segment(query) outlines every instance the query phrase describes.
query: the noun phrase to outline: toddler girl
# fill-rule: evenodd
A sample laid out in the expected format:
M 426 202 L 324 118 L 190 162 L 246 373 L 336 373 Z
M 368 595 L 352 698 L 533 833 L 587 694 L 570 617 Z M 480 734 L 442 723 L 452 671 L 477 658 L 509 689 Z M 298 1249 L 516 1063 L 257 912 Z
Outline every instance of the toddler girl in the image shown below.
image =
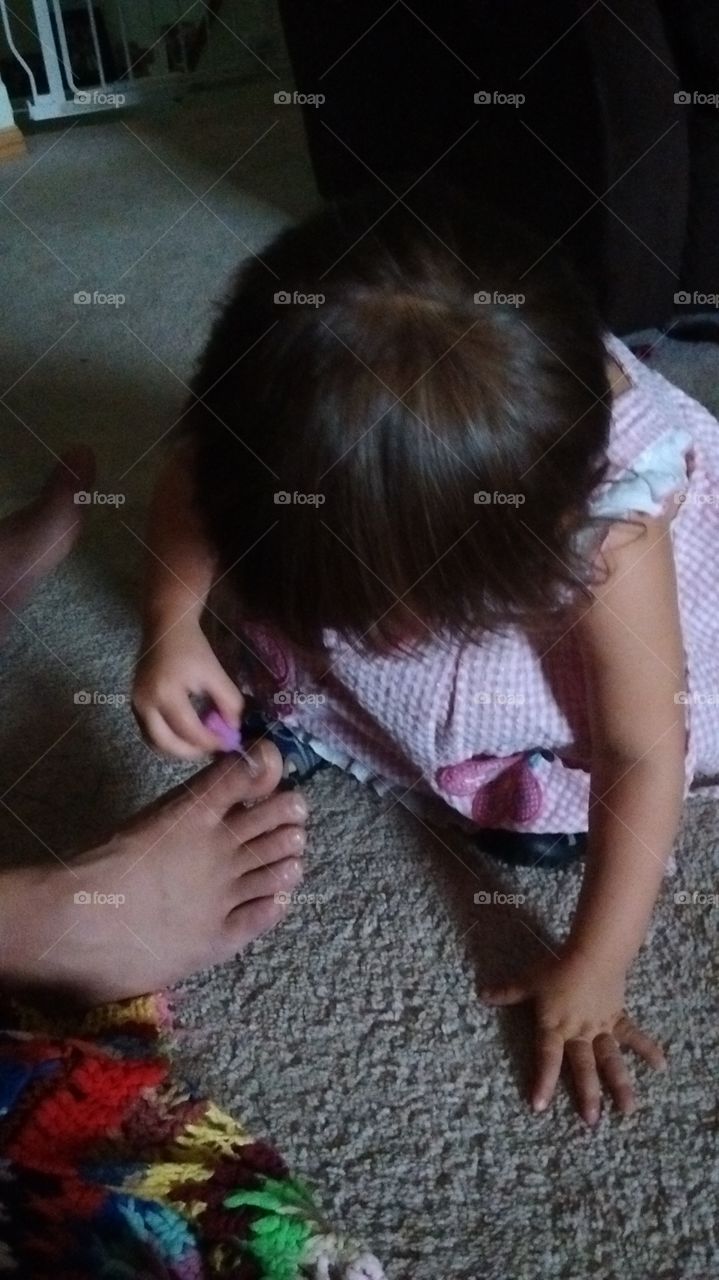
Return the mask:
M 719 561 L 719 424 L 698 404 L 638 361 L 603 325 L 574 275 L 521 228 L 448 193 L 395 204 L 359 199 L 312 216 L 243 267 L 202 359 L 179 439 L 152 504 L 144 654 L 136 677 L 135 708 L 151 742 L 171 754 L 191 759 L 219 745 L 198 717 L 196 696 L 209 697 L 236 728 L 248 692 L 274 726 L 282 722 L 300 753 L 330 760 L 432 815 L 452 812 L 488 850 L 517 861 L 547 863 L 587 848 L 580 902 L 568 938 L 539 968 L 484 996 L 497 1005 L 532 999 L 538 1025 L 533 1107 L 548 1106 L 566 1056 L 584 1120 L 597 1122 L 604 1085 L 624 1112 L 635 1105 L 622 1047 L 662 1068 L 663 1051 L 634 1025 L 624 1008 L 625 975 L 643 940 L 677 832 L 684 796 L 694 776 L 719 772 L 719 723 L 711 699 L 719 684 L 719 611 L 714 604 Z M 210 610 L 222 614 L 235 651 L 221 666 L 199 624 L 211 588 Z

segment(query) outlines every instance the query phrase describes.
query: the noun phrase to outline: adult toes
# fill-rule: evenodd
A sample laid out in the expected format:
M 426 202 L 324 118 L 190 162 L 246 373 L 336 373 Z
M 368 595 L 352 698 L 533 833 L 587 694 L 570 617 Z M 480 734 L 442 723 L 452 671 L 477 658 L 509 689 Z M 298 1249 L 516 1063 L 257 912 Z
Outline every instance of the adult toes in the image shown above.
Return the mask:
M 229 913 L 225 925 L 225 940 L 229 955 L 240 951 L 251 942 L 277 925 L 286 915 L 289 909 L 289 903 L 276 898 L 272 895 L 246 902 L 236 907 Z
M 236 862 L 236 870 L 238 878 L 244 878 L 252 871 L 259 870 L 264 866 L 272 866 L 286 858 L 298 858 L 302 856 L 306 843 L 306 833 L 302 827 L 287 825 L 273 830 L 243 846 L 238 851 Z
M 276 898 L 281 904 L 303 880 L 303 861 L 297 857 L 286 857 L 276 862 L 263 865 L 239 877 L 234 884 L 235 906 L 264 896 Z
M 246 844 L 279 827 L 287 825 L 298 826 L 305 823 L 307 816 L 307 806 L 303 797 L 296 791 L 278 792 L 248 808 L 242 805 L 235 806 L 225 817 L 224 824 L 227 829 L 235 838 L 238 844 Z

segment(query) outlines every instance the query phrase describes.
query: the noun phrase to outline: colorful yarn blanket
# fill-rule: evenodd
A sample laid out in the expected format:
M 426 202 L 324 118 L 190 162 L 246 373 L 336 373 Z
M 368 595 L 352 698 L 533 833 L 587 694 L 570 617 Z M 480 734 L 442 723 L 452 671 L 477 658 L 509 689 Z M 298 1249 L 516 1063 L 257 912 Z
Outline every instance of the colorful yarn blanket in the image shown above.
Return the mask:
M 236 1121 L 173 1077 L 165 1046 L 170 1014 L 162 996 L 152 996 L 104 1007 L 64 1025 L 16 1007 L 2 1024 L 22 1028 L 0 1031 L 0 1272 L 13 1272 L 24 1280 L 158 1280 L 305 1280 L 385 1280 L 378 1260 L 329 1228 L 305 1184 L 290 1174 L 281 1156 L 267 1143 L 251 1138 Z

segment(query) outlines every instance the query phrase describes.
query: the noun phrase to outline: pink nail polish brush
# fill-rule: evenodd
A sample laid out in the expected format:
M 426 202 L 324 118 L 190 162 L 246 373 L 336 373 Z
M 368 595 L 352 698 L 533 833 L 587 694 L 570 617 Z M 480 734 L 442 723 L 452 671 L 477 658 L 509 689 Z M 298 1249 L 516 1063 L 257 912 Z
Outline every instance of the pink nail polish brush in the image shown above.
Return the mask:
M 235 752 L 245 756 L 246 752 L 243 746 L 241 730 L 228 724 L 216 709 L 212 709 L 202 716 L 202 721 L 205 727 L 219 739 L 220 749 L 226 752 Z
M 218 738 L 218 750 L 227 753 L 236 753 L 240 755 L 250 776 L 257 779 L 262 772 L 262 765 L 248 752 L 243 743 L 241 728 L 234 728 L 226 722 L 219 712 L 213 707 L 201 715 L 203 725 Z

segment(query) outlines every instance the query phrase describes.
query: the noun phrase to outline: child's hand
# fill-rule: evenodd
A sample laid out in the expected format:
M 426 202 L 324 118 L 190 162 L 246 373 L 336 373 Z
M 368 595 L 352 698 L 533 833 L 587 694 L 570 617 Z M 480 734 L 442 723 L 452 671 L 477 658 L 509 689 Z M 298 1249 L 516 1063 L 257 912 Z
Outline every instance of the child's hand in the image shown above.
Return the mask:
M 221 748 L 217 736 L 204 727 L 190 700 L 190 695 L 209 696 L 225 721 L 237 728 L 244 703 L 242 695 L 227 675 L 197 622 L 193 619 L 179 623 L 142 655 L 136 672 L 133 694 L 133 708 L 147 741 L 162 752 L 184 759 L 196 759 Z
M 543 964 L 517 982 L 484 990 L 481 997 L 491 1005 L 510 1005 L 533 1000 L 537 1026 L 537 1068 L 531 1095 L 534 1111 L 545 1111 L 554 1096 L 562 1064 L 565 1057 L 573 1079 L 579 1113 L 588 1125 L 596 1124 L 600 1115 L 603 1085 L 607 1088 L 620 1111 L 628 1115 L 635 1107 L 634 1089 L 621 1052 L 622 1047 L 631 1049 L 656 1069 L 664 1069 L 666 1065 L 661 1047 L 634 1024 L 624 1009 L 624 973 L 602 971 L 585 957 L 568 957 Z

